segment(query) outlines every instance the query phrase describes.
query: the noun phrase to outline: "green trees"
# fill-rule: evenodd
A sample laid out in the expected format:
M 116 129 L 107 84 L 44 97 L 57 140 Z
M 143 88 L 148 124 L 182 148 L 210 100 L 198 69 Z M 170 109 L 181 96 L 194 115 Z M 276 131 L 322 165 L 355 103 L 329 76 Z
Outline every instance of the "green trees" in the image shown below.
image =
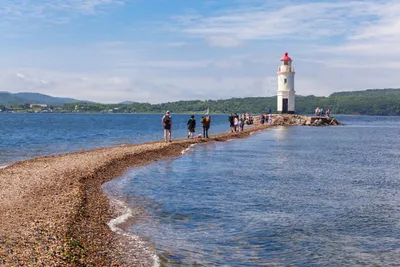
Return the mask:
M 247 112 L 255 114 L 266 113 L 270 108 L 274 113 L 276 110 L 276 96 L 272 97 L 257 97 L 235 98 L 220 100 L 208 100 L 202 101 L 198 100 L 170 102 L 159 104 L 142 103 L 134 102 L 130 104 L 111 104 L 89 103 L 81 102 L 64 104 L 56 112 L 103 113 L 163 113 L 168 110 L 175 113 L 204 113 L 209 107 L 210 113 L 243 113 Z M 329 108 L 332 114 L 376 115 L 400 115 L 400 89 L 371 89 L 371 90 L 348 92 L 342 92 L 334 93 L 328 97 L 306 96 L 296 96 L 296 112 L 302 114 L 313 114 L 316 107 L 325 108 Z M 5 107 L 21 110 L 30 108 L 28 104 L 12 104 Z M 4 107 L 0 107 L 4 111 Z

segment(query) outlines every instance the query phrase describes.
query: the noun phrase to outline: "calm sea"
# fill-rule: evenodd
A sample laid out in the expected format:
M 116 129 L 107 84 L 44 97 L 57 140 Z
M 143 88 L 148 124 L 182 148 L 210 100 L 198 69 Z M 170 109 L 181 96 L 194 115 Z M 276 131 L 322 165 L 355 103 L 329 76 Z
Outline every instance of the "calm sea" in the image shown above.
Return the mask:
M 162 263 L 167 266 L 400 266 L 400 117 L 357 117 L 348 116 L 337 118 L 347 125 L 340 127 L 279 127 L 253 134 L 250 138 L 222 143 L 198 144 L 182 157 L 161 162 L 145 167 L 131 169 L 122 177 L 105 184 L 105 190 L 126 201 L 132 206 L 141 206 L 142 214 L 129 229 L 129 233 L 142 236 L 154 245 Z
M 161 140 L 163 137 L 163 130 L 161 124 L 162 115 L 156 114 L 34 114 L 0 114 L 0 167 L 17 161 L 40 156 L 57 154 L 110 146 L 133 143 L 138 143 Z M 189 115 L 173 115 L 173 138 L 184 138 L 186 134 L 186 125 Z M 226 115 L 212 115 L 212 121 L 210 134 L 224 132 L 229 129 L 228 120 Z M 196 115 L 198 125 L 201 116 Z

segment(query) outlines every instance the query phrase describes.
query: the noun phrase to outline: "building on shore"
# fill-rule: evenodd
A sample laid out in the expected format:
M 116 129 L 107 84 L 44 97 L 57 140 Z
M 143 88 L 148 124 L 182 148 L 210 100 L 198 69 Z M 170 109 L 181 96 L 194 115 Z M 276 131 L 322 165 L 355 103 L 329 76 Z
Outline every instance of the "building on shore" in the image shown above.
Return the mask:
M 294 77 L 295 73 L 294 68 L 292 65 L 292 59 L 289 57 L 287 51 L 281 61 L 281 65 L 278 69 L 277 76 L 278 74 L 278 80 L 277 103 L 277 112 L 281 114 L 295 114 L 295 100 L 294 81 Z
M 42 108 L 46 108 L 49 106 L 46 104 L 30 104 L 30 106 L 29 104 L 30 108 L 41 107 Z

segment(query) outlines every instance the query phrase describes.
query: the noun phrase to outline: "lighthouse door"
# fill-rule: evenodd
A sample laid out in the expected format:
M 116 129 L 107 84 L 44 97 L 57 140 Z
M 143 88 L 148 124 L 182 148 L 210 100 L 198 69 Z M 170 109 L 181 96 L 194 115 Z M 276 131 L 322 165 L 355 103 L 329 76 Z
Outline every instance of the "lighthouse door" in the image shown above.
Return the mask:
M 288 99 L 283 99 L 282 108 L 282 113 L 288 113 Z

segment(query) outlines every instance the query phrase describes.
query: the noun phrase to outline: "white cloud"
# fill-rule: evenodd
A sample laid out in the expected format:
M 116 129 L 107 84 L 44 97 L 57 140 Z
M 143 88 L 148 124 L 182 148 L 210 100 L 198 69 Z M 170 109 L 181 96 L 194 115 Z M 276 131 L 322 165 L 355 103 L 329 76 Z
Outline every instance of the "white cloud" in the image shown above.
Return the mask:
M 84 77 L 81 73 L 69 73 L 40 69 L 24 69 L 17 72 L 13 70 L 2 70 L 3 74 L 0 78 L 1 90 L 13 92 L 38 92 L 55 96 L 66 97 L 73 97 L 79 99 L 98 101 L 106 103 L 115 103 L 127 100 L 145 102 L 157 103 L 182 99 L 188 100 L 197 99 L 217 99 L 235 97 L 266 95 L 270 95 L 274 94 L 274 77 L 265 78 L 261 78 L 246 76 L 237 77 L 216 75 L 217 76 L 191 75 L 180 76 L 176 74 L 172 75 L 164 73 L 153 79 L 155 72 L 146 77 L 141 74 L 135 75 L 128 72 L 122 72 L 118 74 L 96 73 L 85 73 Z
M 321 2 L 287 1 L 272 2 L 255 0 L 250 2 L 242 1 L 239 7 L 216 11 L 211 14 L 203 14 L 193 11 L 173 17 L 166 32 L 159 30 L 154 37 L 152 31 L 146 32 L 146 41 L 134 31 L 115 37 L 114 41 L 92 40 L 96 45 L 66 45 L 62 47 L 45 47 L 33 51 L 28 45 L 22 50 L 0 52 L 3 69 L 0 76 L 0 90 L 13 91 L 31 91 L 103 102 L 118 102 L 126 100 L 150 102 L 154 103 L 184 99 L 212 99 L 251 96 L 270 96 L 276 94 L 276 71 L 281 56 L 287 49 L 293 59 L 296 70 L 296 92 L 301 95 L 328 95 L 334 91 L 392 87 L 400 87 L 400 78 L 394 74 L 400 70 L 400 52 L 397 48 L 400 38 L 400 3 L 393 1 L 325 1 Z M 38 2 L 39 10 L 26 10 L 35 2 L 28 0 L 15 0 L 28 5 L 18 8 L 11 8 L 5 17 L 0 18 L 0 22 L 18 20 L 26 12 L 30 18 L 37 15 L 39 21 L 44 22 L 59 12 L 63 18 L 95 14 L 107 8 L 119 5 L 120 1 L 56 0 L 53 7 L 50 1 Z M 16 1 L 6 0 L 9 6 Z
M 334 2 L 304 3 L 300 4 L 296 3 L 285 5 L 271 5 L 271 3 L 255 8 L 243 8 L 225 11 L 224 13 L 213 16 L 195 16 L 181 17 L 178 21 L 183 32 L 196 36 L 208 39 L 213 38 L 224 38 L 239 42 L 247 40 L 284 39 L 288 40 L 299 39 L 306 40 L 323 38 L 331 36 L 338 36 L 351 33 L 352 29 L 347 28 L 348 25 L 358 19 L 368 19 L 375 14 L 371 3 L 358 1 L 350 2 Z
M 228 36 L 212 36 L 207 39 L 207 41 L 208 43 L 213 46 L 228 47 L 235 47 L 240 45 L 243 43 L 239 40 Z
M 73 19 L 80 16 L 100 14 L 105 12 L 108 8 L 123 5 L 125 0 L 0 0 L 0 33 L 3 32 L 3 36 L 7 37 L 8 35 L 18 36 L 17 32 L 23 32 L 36 26 L 46 24 L 67 24 Z

